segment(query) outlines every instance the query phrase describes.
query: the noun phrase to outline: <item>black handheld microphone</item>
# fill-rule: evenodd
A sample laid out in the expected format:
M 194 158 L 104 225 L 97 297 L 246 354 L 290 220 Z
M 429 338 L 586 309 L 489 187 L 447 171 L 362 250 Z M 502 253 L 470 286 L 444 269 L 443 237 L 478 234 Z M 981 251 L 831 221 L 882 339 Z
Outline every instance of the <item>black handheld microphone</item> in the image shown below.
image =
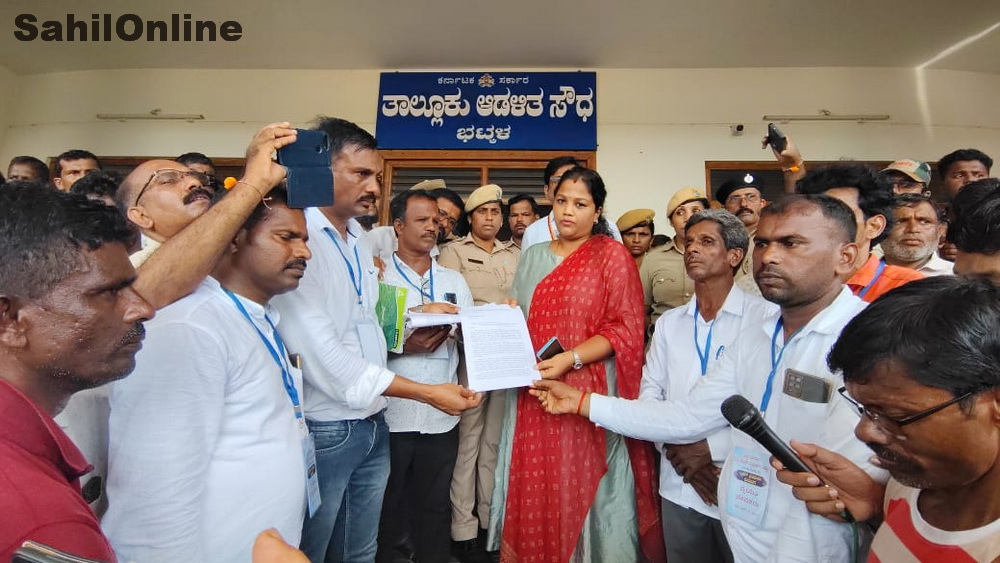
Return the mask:
M 812 472 L 805 464 L 785 442 L 781 440 L 771 428 L 767 425 L 758 409 L 744 397 L 740 395 L 733 395 L 725 400 L 722 404 L 721 409 L 722 414 L 733 427 L 746 433 L 780 461 L 787 468 L 795 472 Z
M 788 469 L 795 472 L 805 472 L 812 473 L 812 471 L 784 441 L 768 426 L 759 410 L 748 400 L 740 395 L 732 395 L 721 404 L 721 412 L 726 419 L 733 427 L 746 433 L 776 458 Z M 839 515 L 849 522 L 854 522 L 854 517 L 845 509 Z

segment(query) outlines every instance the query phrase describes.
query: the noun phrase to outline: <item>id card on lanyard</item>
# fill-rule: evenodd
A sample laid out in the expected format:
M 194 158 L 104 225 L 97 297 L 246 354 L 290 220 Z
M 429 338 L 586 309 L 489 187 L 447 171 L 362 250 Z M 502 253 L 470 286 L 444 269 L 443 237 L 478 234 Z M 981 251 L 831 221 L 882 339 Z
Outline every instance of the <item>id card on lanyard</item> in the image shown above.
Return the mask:
M 727 512 L 735 517 L 757 526 L 761 524 L 765 515 L 771 475 L 769 461 L 770 455 L 756 448 L 734 446 L 732 456 L 733 463 L 729 465 L 730 473 L 726 477 L 729 481 L 726 502 Z M 773 390 L 773 383 L 785 350 L 791 345 L 801 328 L 792 333 L 784 343 L 781 350 L 777 350 L 777 338 L 783 327 L 783 319 L 779 318 L 775 326 L 771 342 L 771 371 L 769 372 L 760 408 L 761 413 L 766 413 Z
M 381 366 L 385 366 L 385 355 L 384 346 L 379 344 L 379 339 L 385 340 L 380 327 L 374 318 L 364 311 L 364 299 L 363 294 L 364 272 L 356 244 L 353 249 L 353 263 L 341 246 L 338 236 L 327 226 L 323 231 L 335 246 L 346 265 L 356 296 L 356 304 L 358 309 L 353 317 L 363 357 L 369 362 Z
M 306 425 L 299 397 L 292 371 L 294 368 L 289 364 L 287 351 L 280 336 L 271 320 L 265 315 L 265 320 L 271 329 L 274 340 L 274 346 L 257 325 L 234 293 L 223 287 L 224 291 L 248 323 L 253 327 L 272 358 L 281 371 L 283 385 L 291 403 L 299 430 L 305 473 L 306 493 L 309 515 L 313 516 L 321 503 L 318 480 L 314 440 Z

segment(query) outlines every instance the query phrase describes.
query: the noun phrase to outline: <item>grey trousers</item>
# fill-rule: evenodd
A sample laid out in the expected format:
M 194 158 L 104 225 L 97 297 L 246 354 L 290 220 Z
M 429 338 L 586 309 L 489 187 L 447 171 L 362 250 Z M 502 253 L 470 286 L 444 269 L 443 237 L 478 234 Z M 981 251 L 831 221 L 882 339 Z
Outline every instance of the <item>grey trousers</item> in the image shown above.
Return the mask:
M 733 557 L 720 521 L 692 509 L 681 506 L 661 498 L 663 531 L 668 561 L 676 563 L 733 563 Z

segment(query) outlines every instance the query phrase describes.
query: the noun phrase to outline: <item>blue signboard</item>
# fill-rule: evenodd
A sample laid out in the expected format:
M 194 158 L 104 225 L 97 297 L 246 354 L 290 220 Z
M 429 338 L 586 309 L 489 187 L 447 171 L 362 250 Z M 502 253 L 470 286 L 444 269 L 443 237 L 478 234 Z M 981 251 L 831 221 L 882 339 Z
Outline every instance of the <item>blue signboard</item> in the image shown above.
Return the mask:
M 380 149 L 451 149 L 596 150 L 596 72 L 560 72 L 496 73 L 474 72 L 448 73 L 381 73 L 376 133 Z

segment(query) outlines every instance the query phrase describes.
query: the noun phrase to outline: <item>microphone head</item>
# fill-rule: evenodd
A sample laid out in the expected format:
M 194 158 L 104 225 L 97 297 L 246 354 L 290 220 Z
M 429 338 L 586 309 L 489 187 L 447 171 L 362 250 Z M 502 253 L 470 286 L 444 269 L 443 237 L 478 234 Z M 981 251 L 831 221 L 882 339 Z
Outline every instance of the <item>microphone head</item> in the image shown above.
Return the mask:
M 751 402 L 741 395 L 737 394 L 729 397 L 721 404 L 721 412 L 726 419 L 733 427 L 744 431 L 754 420 L 761 417 L 759 411 Z

